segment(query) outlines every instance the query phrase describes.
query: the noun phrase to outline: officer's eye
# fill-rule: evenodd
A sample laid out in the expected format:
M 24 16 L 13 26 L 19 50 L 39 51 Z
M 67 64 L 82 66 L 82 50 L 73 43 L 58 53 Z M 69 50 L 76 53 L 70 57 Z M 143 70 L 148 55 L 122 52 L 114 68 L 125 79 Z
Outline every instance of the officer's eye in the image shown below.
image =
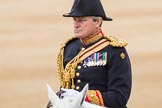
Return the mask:
M 86 21 L 88 20 L 84 19 L 80 19 L 79 21 L 81 22 Z

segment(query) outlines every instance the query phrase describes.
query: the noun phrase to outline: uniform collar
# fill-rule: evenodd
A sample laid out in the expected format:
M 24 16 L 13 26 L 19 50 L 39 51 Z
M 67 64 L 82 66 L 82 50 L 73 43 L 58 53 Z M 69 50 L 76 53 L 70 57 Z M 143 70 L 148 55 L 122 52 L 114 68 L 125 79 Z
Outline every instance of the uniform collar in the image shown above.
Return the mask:
M 87 45 L 95 42 L 102 38 L 104 35 L 102 31 L 103 30 L 99 30 L 98 32 L 86 38 L 80 38 L 80 39 L 83 44 L 83 45 Z

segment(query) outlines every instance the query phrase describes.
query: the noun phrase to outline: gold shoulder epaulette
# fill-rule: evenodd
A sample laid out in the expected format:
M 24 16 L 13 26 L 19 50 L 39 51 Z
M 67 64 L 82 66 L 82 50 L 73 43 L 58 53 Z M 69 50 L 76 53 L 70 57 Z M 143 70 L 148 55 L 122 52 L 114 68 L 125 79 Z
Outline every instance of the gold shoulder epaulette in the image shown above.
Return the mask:
M 67 43 L 68 43 L 73 40 L 77 38 L 78 37 L 72 37 L 68 39 L 67 40 L 67 41 L 60 45 L 63 47 L 65 47 Z
M 129 44 L 124 40 L 119 40 L 118 38 L 110 36 L 105 36 L 106 39 L 109 39 L 107 40 L 111 42 L 108 44 L 114 47 L 124 47 Z

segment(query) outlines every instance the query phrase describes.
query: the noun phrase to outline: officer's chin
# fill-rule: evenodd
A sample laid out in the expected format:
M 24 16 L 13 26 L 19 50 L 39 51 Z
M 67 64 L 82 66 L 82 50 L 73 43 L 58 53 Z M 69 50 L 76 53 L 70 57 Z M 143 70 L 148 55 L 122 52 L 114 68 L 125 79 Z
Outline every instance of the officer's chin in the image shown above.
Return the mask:
M 74 33 L 75 35 L 75 37 L 80 38 L 84 37 L 79 33 Z

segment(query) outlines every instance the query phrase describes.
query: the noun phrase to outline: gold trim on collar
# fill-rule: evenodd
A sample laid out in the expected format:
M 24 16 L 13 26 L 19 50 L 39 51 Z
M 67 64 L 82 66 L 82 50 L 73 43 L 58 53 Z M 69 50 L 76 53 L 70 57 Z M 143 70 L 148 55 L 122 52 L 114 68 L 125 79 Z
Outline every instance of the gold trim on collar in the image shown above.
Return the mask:
M 96 34 L 92 35 L 87 38 L 82 38 L 80 39 L 83 44 L 86 45 L 96 42 L 98 40 L 103 37 L 103 36 L 99 34 Z

